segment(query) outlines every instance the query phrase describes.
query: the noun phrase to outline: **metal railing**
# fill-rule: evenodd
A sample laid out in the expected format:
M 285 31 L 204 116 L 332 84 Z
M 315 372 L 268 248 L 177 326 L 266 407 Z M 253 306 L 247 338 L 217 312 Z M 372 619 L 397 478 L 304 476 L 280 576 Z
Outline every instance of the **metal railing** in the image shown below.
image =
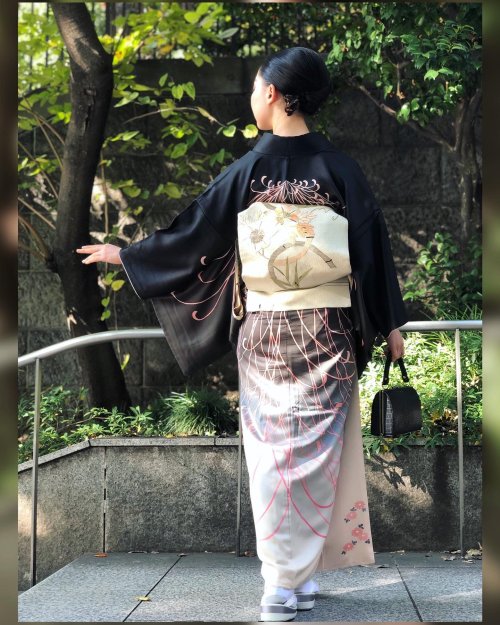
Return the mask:
M 30 575 L 31 586 L 36 585 L 37 504 L 38 494 L 38 462 L 41 394 L 41 364 L 42 360 L 72 349 L 105 342 L 126 339 L 139 339 L 164 338 L 163 330 L 159 328 L 133 328 L 91 334 L 62 341 L 19 357 L 18 362 L 19 367 L 35 363 L 35 406 L 33 439 L 32 484 Z M 455 356 L 458 422 L 458 457 L 459 481 L 460 553 L 464 556 L 463 537 L 464 511 L 463 433 L 462 419 L 463 415 L 462 382 L 460 351 L 460 330 L 482 330 L 482 320 L 445 320 L 443 321 L 428 321 L 408 322 L 399 329 L 404 332 L 419 331 L 455 331 Z M 240 528 L 241 506 L 242 460 L 241 414 L 239 413 L 238 460 L 237 522 L 236 529 L 236 557 L 240 556 Z

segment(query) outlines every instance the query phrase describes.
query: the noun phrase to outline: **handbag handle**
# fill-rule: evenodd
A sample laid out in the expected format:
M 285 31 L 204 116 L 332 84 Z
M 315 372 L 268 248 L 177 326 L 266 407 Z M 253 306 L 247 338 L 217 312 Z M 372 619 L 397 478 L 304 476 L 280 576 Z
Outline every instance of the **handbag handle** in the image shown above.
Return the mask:
M 386 360 L 384 370 L 382 385 L 388 384 L 389 380 L 389 373 L 391 362 L 391 352 L 389 349 L 387 353 Z M 402 357 L 394 361 L 394 368 L 398 363 L 399 365 L 404 382 L 409 382 L 409 378 L 403 361 L 403 357 Z

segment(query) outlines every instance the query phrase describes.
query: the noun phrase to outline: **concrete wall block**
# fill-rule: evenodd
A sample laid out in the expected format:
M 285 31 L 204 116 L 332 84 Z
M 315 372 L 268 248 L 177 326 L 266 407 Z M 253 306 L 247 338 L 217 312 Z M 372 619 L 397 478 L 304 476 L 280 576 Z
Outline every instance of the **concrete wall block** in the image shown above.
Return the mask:
M 26 270 L 30 270 L 30 257 L 31 255 L 29 251 L 30 245 L 30 236 L 24 227 L 19 224 L 18 231 L 18 241 L 19 245 L 18 254 L 18 271 Z M 31 222 L 31 213 L 21 205 L 19 212 L 30 224 Z M 21 246 L 28 248 L 24 250 Z
M 145 347 L 145 386 L 162 388 L 165 393 L 169 392 L 177 387 L 183 388 L 187 385 L 193 387 L 204 385 L 217 390 L 224 394 L 229 390 L 233 391 L 238 389 L 238 373 L 235 351 L 231 350 L 206 367 L 198 370 L 188 377 L 184 375 L 174 358 L 166 340 L 158 339 L 148 339 L 144 341 Z
M 134 386 L 141 386 L 143 382 L 143 350 L 142 341 L 139 339 L 126 340 L 114 341 L 113 345 L 114 345 L 115 352 L 120 363 L 122 364 L 127 353 L 130 354 L 129 360 L 124 370 L 124 375 L 127 387 Z
M 119 328 L 142 327 L 140 328 L 151 327 L 160 327 L 151 302 L 147 300 L 143 300 L 137 296 L 129 282 L 127 280 L 120 290 L 116 295 L 116 318 L 112 312 L 110 327 L 114 327 L 116 319 L 119 322 Z M 137 342 L 141 339 L 133 339 Z
M 128 448 L 114 447 L 108 449 L 106 545 L 110 551 L 146 550 L 171 551 L 181 550 L 192 551 L 217 550 L 226 551 L 234 547 L 236 507 L 237 448 L 220 448 L 209 446 L 164 446 L 147 448 L 147 455 L 142 448 Z
M 66 327 L 66 319 L 64 307 L 64 300 L 59 277 L 51 272 L 31 272 L 21 271 L 18 276 L 19 326 L 25 328 L 59 329 Z
M 81 451 L 44 464 L 39 469 L 38 492 L 37 551 L 37 581 L 41 581 L 85 552 L 102 551 L 103 523 L 103 476 L 105 448 L 88 448 Z M 19 557 L 18 576 L 19 590 L 25 590 L 30 587 L 31 488 L 32 480 L 32 472 L 29 468 L 18 475 L 18 525 L 19 531 L 18 551 Z
M 331 113 L 331 122 L 328 127 L 332 142 L 338 144 L 339 148 L 348 152 L 351 147 L 362 146 L 379 146 L 380 134 L 380 114 L 378 109 L 366 96 L 354 90 L 344 92 L 342 99 Z M 360 128 L 364 129 L 360 133 Z
M 423 135 L 422 133 L 415 130 L 405 123 L 400 123 L 393 117 L 382 111 L 380 113 L 380 122 L 381 134 L 380 132 L 381 143 L 385 145 L 395 145 L 402 148 L 415 147 L 430 147 L 434 145 L 434 142 Z
M 160 76 L 168 69 L 170 79 L 176 82 L 186 82 L 191 81 L 195 84 L 197 95 L 212 94 L 220 94 L 224 95 L 239 94 L 243 91 L 250 91 L 255 74 L 264 57 L 243 58 L 237 57 L 220 57 L 215 59 L 213 65 L 205 64 L 201 70 L 192 63 L 181 59 L 169 59 L 168 62 L 156 60 L 139 61 L 136 67 L 137 71 L 137 80 L 146 84 L 156 84 Z
M 70 350 L 42 360 L 42 388 L 52 385 L 78 386 L 81 381 L 80 369 L 75 350 Z M 29 332 L 28 345 L 28 352 L 32 352 L 41 348 L 70 338 L 69 332 L 58 330 L 39 330 Z M 28 373 L 27 378 L 27 384 L 34 388 L 35 365 L 31 364 L 26 367 Z
M 417 203 L 432 203 L 439 206 L 441 201 L 440 192 L 441 177 L 440 166 L 440 149 L 436 146 L 408 148 L 400 149 L 394 146 L 384 148 L 362 149 L 354 148 L 348 153 L 358 161 L 365 174 L 377 200 L 383 211 L 387 205 L 396 206 L 402 204 L 412 207 Z
M 367 475 L 368 497 L 371 502 L 371 524 L 375 551 L 404 549 L 409 550 L 435 550 L 456 549 L 459 541 L 458 453 L 455 447 L 448 446 L 432 449 L 415 446 L 408 449 L 401 449 L 396 456 L 390 452 L 367 460 Z M 474 546 L 481 537 L 481 527 L 479 519 L 481 507 L 481 449 L 468 446 L 464 449 L 465 479 L 465 525 L 467 529 L 467 548 Z
M 173 386 L 183 385 L 186 379 L 174 358 L 166 339 L 148 339 L 144 340 L 144 356 L 145 360 L 144 364 L 145 368 L 144 385 L 149 387 L 154 386 L 167 389 Z

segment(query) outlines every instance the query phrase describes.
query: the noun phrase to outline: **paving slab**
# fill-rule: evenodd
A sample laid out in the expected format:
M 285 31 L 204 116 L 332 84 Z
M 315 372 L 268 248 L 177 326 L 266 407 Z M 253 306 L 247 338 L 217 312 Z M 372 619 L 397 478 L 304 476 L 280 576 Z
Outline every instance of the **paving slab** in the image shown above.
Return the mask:
M 37 622 L 67 621 L 86 622 L 123 622 L 140 602 L 134 597 L 146 595 L 171 568 L 179 558 L 176 554 L 168 554 L 108 553 L 107 557 L 99 558 L 92 554 L 85 554 L 43 580 L 18 597 L 18 620 Z
M 103 622 L 258 622 L 259 605 L 263 590 L 263 581 L 260 574 L 261 562 L 257 557 L 236 557 L 234 553 L 195 553 L 110 553 L 104 558 L 98 558 L 93 554 L 85 554 L 18 596 L 19 621 L 44 622 L 54 621 Z M 437 552 L 375 552 L 375 564 L 321 572 L 315 575 L 320 587 L 314 610 L 297 612 L 294 622 L 370 621 L 375 622 L 482 622 L 482 561 L 444 560 L 449 554 Z
M 455 566 L 445 569 L 440 567 L 430 568 L 417 567 L 412 570 L 406 569 L 403 573 L 403 578 L 409 593 L 418 608 L 421 619 L 425 622 L 482 622 L 482 578 L 481 571 L 474 565 L 464 565 L 460 567 Z

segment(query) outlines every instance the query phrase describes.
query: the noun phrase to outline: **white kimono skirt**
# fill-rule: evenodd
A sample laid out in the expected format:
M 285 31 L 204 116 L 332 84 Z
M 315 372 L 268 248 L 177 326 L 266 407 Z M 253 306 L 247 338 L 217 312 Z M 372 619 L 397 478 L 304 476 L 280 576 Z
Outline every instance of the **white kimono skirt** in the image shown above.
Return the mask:
M 351 320 L 346 307 L 247 312 L 240 328 L 237 347 L 238 368 L 240 379 L 240 406 L 244 452 L 249 475 L 250 495 L 256 535 L 257 554 L 262 563 L 261 573 L 266 583 L 286 588 L 296 588 L 320 571 L 374 563 L 362 443 L 358 385 Z

